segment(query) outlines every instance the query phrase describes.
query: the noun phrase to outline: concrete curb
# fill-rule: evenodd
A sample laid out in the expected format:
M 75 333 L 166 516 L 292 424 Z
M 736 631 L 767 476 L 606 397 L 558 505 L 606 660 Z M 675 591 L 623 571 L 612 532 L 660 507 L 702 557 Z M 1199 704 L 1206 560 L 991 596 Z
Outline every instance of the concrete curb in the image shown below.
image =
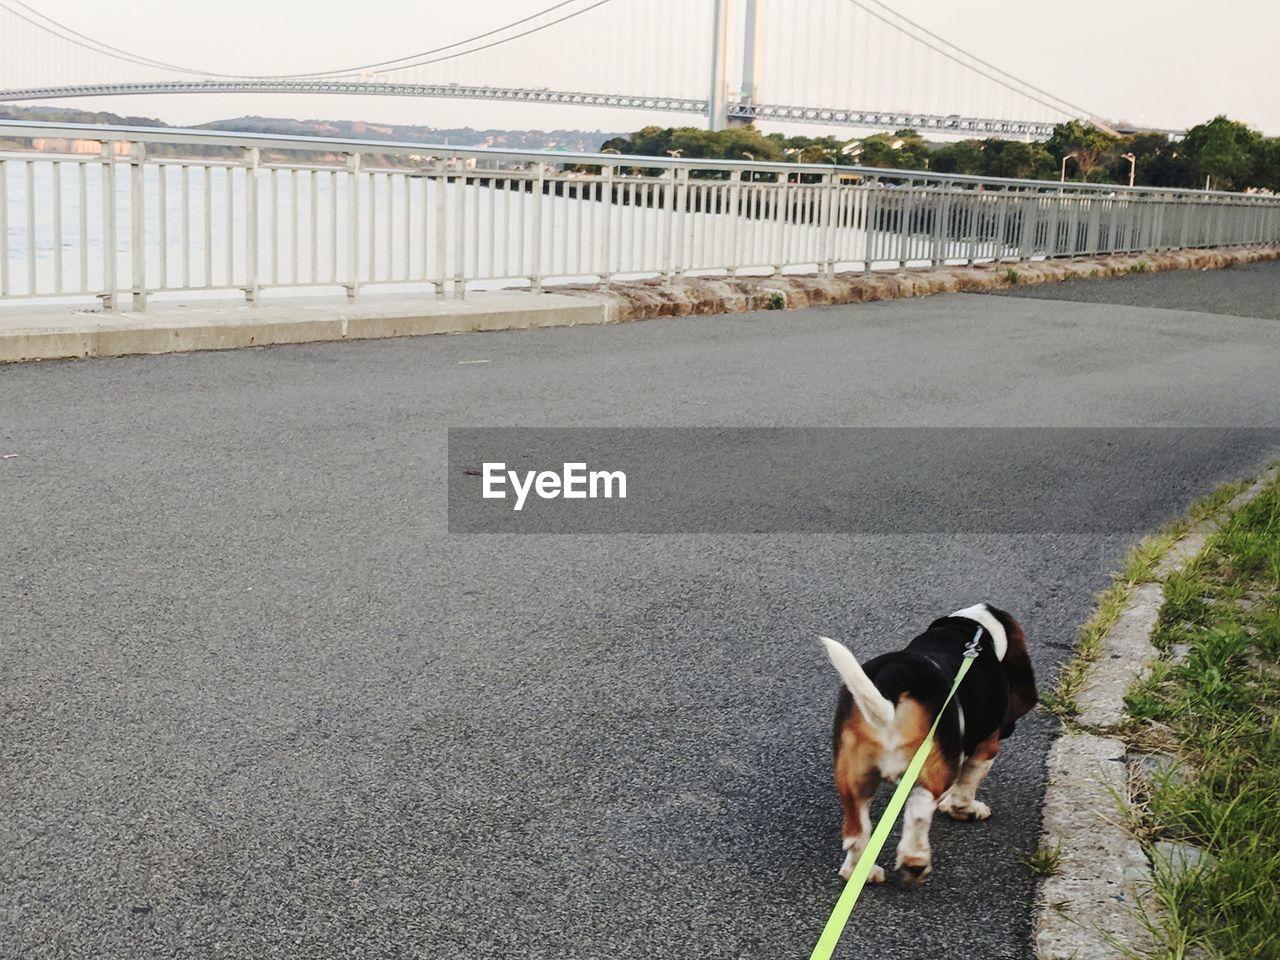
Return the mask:
M 260 346 L 529 328 L 608 322 L 605 305 L 558 295 L 503 292 L 477 295 L 464 301 L 441 301 L 427 296 L 372 298 L 353 304 L 306 300 L 258 305 L 158 305 L 146 314 L 69 313 L 44 309 L 13 319 L 0 319 L 0 362 L 170 353 Z
M 1080 710 L 1075 722 L 1055 741 L 1048 758 L 1042 846 L 1060 851 L 1060 868 L 1040 885 L 1035 941 L 1036 955 L 1043 960 L 1121 960 L 1155 947 L 1142 916 L 1155 917 L 1159 911 L 1149 894 L 1153 884 L 1153 868 L 1149 858 L 1124 821 L 1139 814 L 1131 805 L 1130 789 L 1137 767 L 1119 733 L 1126 722 L 1124 696 L 1132 685 L 1148 675 L 1159 653 L 1151 642 L 1165 598 L 1161 583 L 1147 583 L 1135 587 L 1114 625 L 1103 638 L 1099 658 L 1091 665 L 1078 699 Z M 1223 518 L 1258 496 L 1280 473 L 1273 466 L 1219 512 L 1193 527 L 1166 552 L 1154 571 L 1162 578 L 1181 569 L 1198 555 Z
M 830 277 L 783 274 L 760 277 L 714 278 L 687 278 L 675 285 L 662 280 L 615 284 L 608 287 L 556 287 L 557 292 L 608 304 L 611 322 L 711 314 L 858 303 L 952 292 L 973 292 L 1078 279 L 1191 269 L 1213 269 L 1280 258 L 1280 245 L 1162 252 L 1073 260 L 986 263 L 979 265 L 869 273 L 841 273 Z
M 657 280 L 589 287 L 565 286 L 543 294 L 515 291 L 470 294 L 467 300 L 438 300 L 429 295 L 372 297 L 350 304 L 344 301 L 280 300 L 254 307 L 237 304 L 156 304 L 145 314 L 108 314 L 39 308 L 15 317 L 0 311 L 0 362 L 153 354 L 316 342 L 626 322 L 646 319 L 857 303 L 951 292 L 979 291 L 1080 278 L 1183 269 L 1211 269 L 1280 258 L 1280 246 L 1168 252 L 1077 260 L 1063 260 L 822 276 L 781 274 L 762 277 L 689 278 L 676 282 Z

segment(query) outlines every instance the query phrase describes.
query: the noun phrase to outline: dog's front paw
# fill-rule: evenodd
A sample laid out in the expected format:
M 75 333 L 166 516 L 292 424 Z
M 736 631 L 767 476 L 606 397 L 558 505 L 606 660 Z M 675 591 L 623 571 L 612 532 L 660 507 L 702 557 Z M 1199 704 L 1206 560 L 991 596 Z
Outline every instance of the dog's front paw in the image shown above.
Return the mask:
M 988 819 L 991 815 L 991 810 L 988 805 L 975 799 L 967 802 L 959 802 L 948 794 L 942 798 L 938 805 L 939 809 L 953 819 L 961 821 L 979 821 Z
M 922 861 L 918 858 L 913 857 L 901 859 L 897 866 L 896 871 L 899 879 L 903 884 L 912 887 L 920 886 L 932 871 L 930 858 L 926 858 Z
M 852 873 L 855 865 L 855 861 L 851 852 L 846 857 L 838 873 L 843 879 L 848 880 Z M 879 884 L 885 882 L 885 872 L 883 868 L 878 865 L 873 865 L 869 873 L 867 882 L 873 884 Z

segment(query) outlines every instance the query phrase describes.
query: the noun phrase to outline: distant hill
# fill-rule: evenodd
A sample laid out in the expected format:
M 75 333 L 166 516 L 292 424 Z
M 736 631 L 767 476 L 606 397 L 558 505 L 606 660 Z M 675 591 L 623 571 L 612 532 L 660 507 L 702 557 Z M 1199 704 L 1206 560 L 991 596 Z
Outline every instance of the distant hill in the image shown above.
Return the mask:
M 606 141 L 619 135 L 611 132 L 556 129 L 551 131 L 456 128 L 440 128 L 417 125 L 402 125 L 361 121 L 301 120 L 245 116 L 202 124 L 201 128 L 272 134 L 431 143 L 463 147 L 487 147 L 529 150 L 558 149 L 580 152 L 594 152 Z
M 101 111 L 89 111 L 71 108 L 45 106 L 25 107 L 8 104 L 0 104 L 0 119 L 24 121 L 37 121 L 157 127 L 165 127 L 169 125 L 155 118 L 127 116 Z
M 616 132 L 569 130 L 513 130 L 458 128 L 437 128 L 428 126 L 388 124 L 369 121 L 341 121 L 244 116 L 201 124 L 195 129 L 203 129 L 300 136 L 332 137 L 346 139 L 390 140 L 450 145 L 461 147 L 489 147 L 528 150 L 554 149 L 581 152 L 596 152 L 605 141 L 623 135 Z M 172 126 L 155 118 L 126 116 L 108 112 L 42 106 L 28 107 L 0 104 L 0 119 L 157 127 Z

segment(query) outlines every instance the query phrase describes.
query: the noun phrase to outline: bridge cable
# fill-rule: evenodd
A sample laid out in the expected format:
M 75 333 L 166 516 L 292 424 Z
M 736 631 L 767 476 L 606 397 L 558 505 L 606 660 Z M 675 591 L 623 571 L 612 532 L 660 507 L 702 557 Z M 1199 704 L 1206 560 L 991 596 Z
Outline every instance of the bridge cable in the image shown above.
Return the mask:
M 900 14 L 894 15 L 973 61 L 1008 78 L 1012 83 L 986 72 L 965 61 L 955 54 L 913 34 L 900 25 L 891 21 L 888 17 L 859 0 L 847 1 L 901 34 L 906 36 L 925 47 L 996 84 L 1060 113 L 1078 113 L 1083 116 L 1092 118 L 1094 114 L 1038 88 L 1010 74 L 934 34 Z M 1027 89 L 1035 93 L 1026 93 Z
M 387 67 L 393 64 L 405 64 L 382 72 L 394 72 L 453 59 L 526 37 L 589 12 L 613 0 L 600 0 L 584 8 L 515 35 L 477 47 L 434 59 L 422 59 L 488 38 L 539 19 L 582 0 L 563 0 L 537 12 L 477 35 L 439 47 L 397 58 L 363 65 L 298 74 L 237 74 L 191 68 L 156 60 L 115 47 L 78 31 L 32 8 L 21 0 L 9 0 L 52 25 L 40 23 L 0 0 L 0 8 L 45 32 L 78 46 L 117 60 L 191 75 L 239 80 L 291 80 L 322 79 L 356 75 L 380 67 Z
M 531 15 L 466 39 L 432 49 L 390 60 L 353 67 L 305 75 L 309 77 L 324 77 L 357 73 L 420 58 L 427 57 L 487 38 L 545 16 L 573 3 L 581 2 L 581 0 L 562 0 L 562 1 Z M 541 29 L 564 22 L 601 5 L 597 3 L 590 7 L 573 13 L 537 29 Z M 381 72 L 392 72 L 421 65 L 421 63 L 412 63 L 402 67 L 394 67 Z M 534 30 L 508 38 L 508 40 L 517 40 L 538 31 Z M 460 56 L 474 51 L 465 51 L 453 56 Z M 438 60 L 427 61 L 432 64 Z M 508 42 L 504 40 L 498 43 Z
M 1060 107 L 1064 106 L 1087 116 L 1092 116 L 1092 112 L 1061 98 L 1050 92 L 1038 87 L 967 51 L 919 23 L 914 21 L 878 0 L 869 1 L 915 29 L 977 63 L 1034 92 L 1057 102 Z M 891 24 L 888 24 L 896 29 L 903 29 Z
M 38 22 L 5 2 L 0 0 L 0 8 L 42 31 L 72 44 L 109 57 L 142 66 L 148 66 L 182 73 L 211 76 L 234 76 L 229 74 L 220 74 L 188 68 L 155 60 L 128 52 L 96 40 L 57 21 L 36 10 L 19 0 L 12 0 L 12 2 L 53 25 L 51 26 Z M 59 30 L 73 35 L 67 36 Z
M 465 50 L 437 57 L 434 54 L 490 36 L 542 15 L 565 5 L 561 3 L 540 13 L 500 28 L 439 48 L 383 63 L 398 63 L 409 60 L 416 61 L 378 72 L 391 73 L 459 58 L 533 35 L 551 27 L 567 22 L 614 1 L 612 0 L 597 0 L 588 6 L 566 14 L 554 20 L 535 26 L 520 33 Z M 348 75 L 362 72 L 371 68 L 364 67 L 314 74 L 297 75 L 305 79 L 317 79 Z M 267 79 L 290 79 L 290 77 L 266 78 Z M 417 60 L 420 57 L 434 57 L 430 59 Z M 580 2 L 580 0 L 567 0 L 567 2 Z

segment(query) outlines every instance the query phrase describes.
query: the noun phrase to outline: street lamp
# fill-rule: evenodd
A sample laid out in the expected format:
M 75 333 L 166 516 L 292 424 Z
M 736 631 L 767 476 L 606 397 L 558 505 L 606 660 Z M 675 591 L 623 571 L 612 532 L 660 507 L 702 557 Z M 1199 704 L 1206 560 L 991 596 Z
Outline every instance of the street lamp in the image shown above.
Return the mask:
M 1136 155 L 1130 152 L 1122 155 L 1122 159 L 1128 160 L 1130 163 L 1129 186 L 1132 188 L 1135 182 L 1136 162 Z
M 1066 166 L 1068 159 L 1075 159 L 1079 166 L 1079 161 L 1076 152 L 1073 151 L 1063 156 L 1061 167 L 1061 173 L 1060 182 L 1065 183 Z

